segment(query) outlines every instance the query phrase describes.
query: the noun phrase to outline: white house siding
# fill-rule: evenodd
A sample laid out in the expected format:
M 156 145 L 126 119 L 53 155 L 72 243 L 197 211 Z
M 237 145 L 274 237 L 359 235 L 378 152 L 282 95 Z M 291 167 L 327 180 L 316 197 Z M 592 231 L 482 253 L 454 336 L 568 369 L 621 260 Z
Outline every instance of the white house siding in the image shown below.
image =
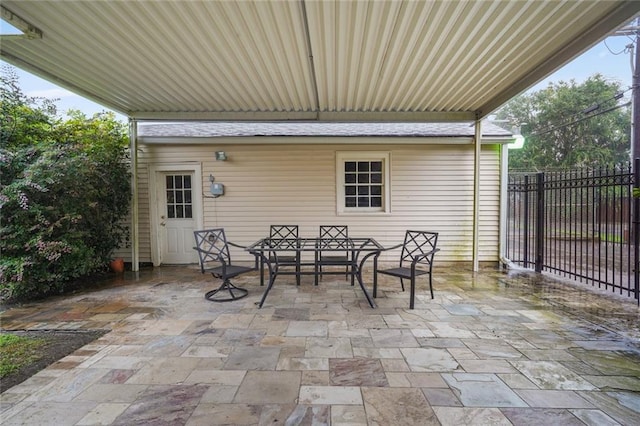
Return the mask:
M 151 261 L 150 252 L 151 254 L 151 246 L 150 211 L 149 180 L 149 172 L 148 165 L 143 164 L 138 167 L 138 185 L 139 215 L 139 239 L 140 261 L 147 263 Z M 132 252 L 131 241 L 127 241 L 126 244 L 114 252 L 114 257 L 121 257 L 130 262 Z M 131 216 L 128 214 L 125 224 L 130 227 L 131 225 Z
M 151 261 L 149 213 L 148 169 L 154 164 L 197 162 L 202 165 L 202 180 L 205 196 L 203 204 L 205 228 L 224 227 L 228 238 L 235 243 L 246 245 L 268 234 L 269 224 L 299 224 L 301 236 L 317 236 L 319 224 L 348 224 L 350 236 L 371 236 L 387 247 L 401 242 L 407 229 L 436 231 L 440 233 L 438 245 L 443 250 L 438 255 L 438 261 L 472 261 L 474 145 L 416 144 L 399 144 L 395 141 L 374 144 L 318 143 L 317 137 L 312 144 L 228 144 L 233 139 L 225 139 L 226 144 L 143 144 L 140 159 L 140 262 Z M 391 168 L 391 212 L 387 214 L 338 214 L 336 206 L 336 151 L 390 152 Z M 487 145 L 482 148 L 481 163 L 479 261 L 494 262 L 498 261 L 499 221 L 499 145 Z M 210 174 L 225 185 L 225 196 L 212 199 L 208 193 Z M 224 149 L 228 161 L 215 161 L 215 153 Z M 236 258 L 251 259 L 245 252 L 231 252 Z M 380 261 L 392 260 L 385 254 Z M 328 143 L 336 139 L 325 138 Z

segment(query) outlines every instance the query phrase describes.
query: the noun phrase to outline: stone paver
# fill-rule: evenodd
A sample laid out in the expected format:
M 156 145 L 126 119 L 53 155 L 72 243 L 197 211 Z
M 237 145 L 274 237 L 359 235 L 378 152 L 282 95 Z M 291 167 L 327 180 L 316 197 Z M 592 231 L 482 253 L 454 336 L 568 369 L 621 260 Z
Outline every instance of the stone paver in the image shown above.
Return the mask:
M 359 289 L 339 276 L 327 276 L 315 287 L 311 277 L 304 277 L 299 287 L 291 277 L 279 277 L 262 310 L 256 306 L 263 292 L 257 274 L 239 277 L 235 283 L 250 290 L 248 298 L 228 303 L 213 303 L 204 299 L 204 292 L 216 285 L 210 276 L 204 276 L 193 266 L 146 269 L 136 274 L 128 272 L 95 290 L 1 310 L 1 329 L 109 330 L 107 334 L 0 394 L 0 422 L 4 425 L 115 425 L 148 424 L 195 425 L 227 424 L 438 425 L 495 424 L 640 425 L 640 311 L 633 300 L 601 294 L 532 273 L 517 273 L 487 269 L 475 274 L 461 268 L 437 265 L 434 275 L 435 299 L 430 300 L 426 283 L 418 283 L 416 310 L 408 310 L 408 297 L 393 278 L 380 275 L 377 308 L 371 309 Z

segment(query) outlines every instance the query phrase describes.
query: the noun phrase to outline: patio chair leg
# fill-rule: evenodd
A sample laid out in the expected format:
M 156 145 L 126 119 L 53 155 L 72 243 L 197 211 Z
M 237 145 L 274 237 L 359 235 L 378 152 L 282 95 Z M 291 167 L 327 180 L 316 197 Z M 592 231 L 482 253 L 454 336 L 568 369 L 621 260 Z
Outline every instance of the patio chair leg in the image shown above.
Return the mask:
M 414 309 L 415 299 L 415 278 L 412 278 L 411 280 L 410 291 L 410 309 Z
M 429 281 L 430 289 L 431 299 L 434 299 L 434 296 L 432 282 L 432 273 L 430 270 L 429 275 Z
M 214 290 L 209 291 L 205 294 L 205 298 L 210 301 L 217 302 L 224 302 L 237 300 L 246 297 L 248 294 L 248 290 L 238 287 L 234 286 L 229 280 L 225 280 L 220 287 Z M 228 291 L 230 297 L 225 297 L 224 291 Z
M 402 292 L 403 291 L 404 293 L 405 289 L 403 279 L 404 278 L 400 278 Z

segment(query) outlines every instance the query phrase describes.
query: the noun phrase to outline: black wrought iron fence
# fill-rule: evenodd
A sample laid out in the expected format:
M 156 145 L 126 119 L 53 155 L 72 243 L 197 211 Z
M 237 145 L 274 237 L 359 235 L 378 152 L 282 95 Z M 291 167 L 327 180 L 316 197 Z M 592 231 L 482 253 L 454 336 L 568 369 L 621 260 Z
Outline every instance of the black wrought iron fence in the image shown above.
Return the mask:
M 638 295 L 638 253 L 640 200 L 633 197 L 634 182 L 637 182 L 630 164 L 625 166 L 588 170 L 526 174 L 510 174 L 508 182 L 508 218 L 506 255 L 512 262 L 539 272 L 546 271 L 635 298 L 640 302 Z

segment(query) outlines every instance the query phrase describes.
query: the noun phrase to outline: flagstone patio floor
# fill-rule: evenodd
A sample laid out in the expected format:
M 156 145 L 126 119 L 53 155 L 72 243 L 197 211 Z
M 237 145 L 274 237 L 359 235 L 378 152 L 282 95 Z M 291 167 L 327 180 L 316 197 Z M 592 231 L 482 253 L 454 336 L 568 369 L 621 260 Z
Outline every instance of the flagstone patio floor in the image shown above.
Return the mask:
M 316 288 L 311 277 L 303 277 L 300 287 L 292 277 L 279 277 L 262 309 L 256 306 L 263 292 L 256 273 L 237 278 L 234 283 L 249 290 L 249 297 L 234 302 L 216 303 L 204 300 L 204 293 L 219 284 L 194 266 L 149 268 L 115 277 L 97 289 L 8 309 L 0 313 L 0 324 L 3 330 L 110 330 L 105 335 L 1 394 L 0 421 L 3 425 L 305 425 L 640 425 L 640 312 L 633 298 L 605 295 L 534 273 L 486 269 L 478 272 L 438 265 L 434 273 L 435 299 L 430 300 L 427 284 L 420 282 L 415 310 L 408 310 L 409 292 L 401 292 L 399 280 L 381 276 L 376 309 L 370 308 L 360 289 L 340 276 L 325 277 Z

